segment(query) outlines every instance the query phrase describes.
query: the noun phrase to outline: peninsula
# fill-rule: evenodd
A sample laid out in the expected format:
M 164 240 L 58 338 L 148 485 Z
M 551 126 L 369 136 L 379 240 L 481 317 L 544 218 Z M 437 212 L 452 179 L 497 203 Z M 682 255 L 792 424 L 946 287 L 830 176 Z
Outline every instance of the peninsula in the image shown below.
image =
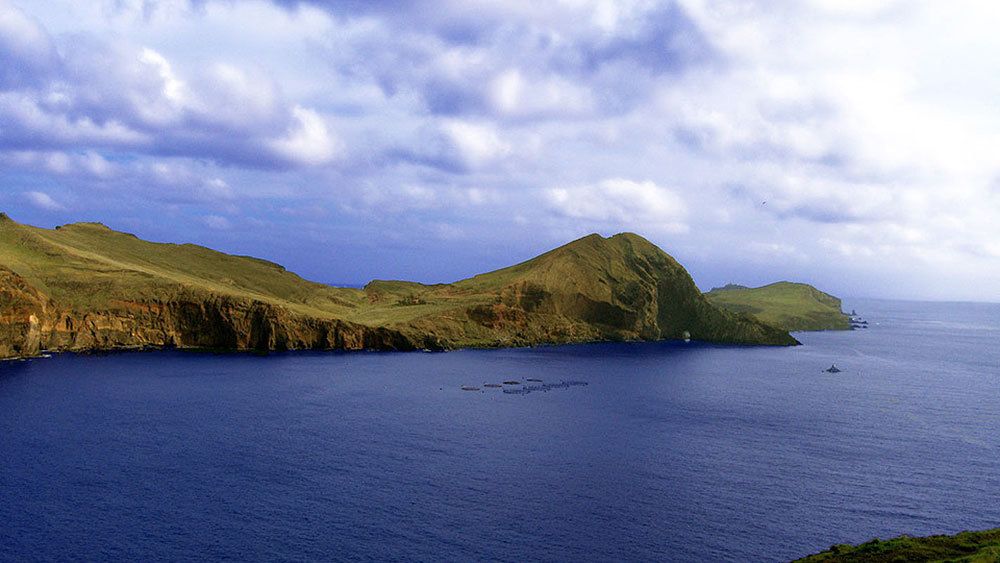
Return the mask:
M 707 299 L 715 305 L 733 312 L 749 314 L 767 323 L 789 331 L 847 330 L 851 330 L 851 317 L 843 312 L 841 300 L 808 284 L 783 281 L 757 288 L 753 288 L 732 284 L 713 289 L 705 294 Z
M 517 265 L 449 284 L 428 285 L 412 282 L 374 280 L 361 289 L 334 287 L 307 281 L 268 260 L 229 255 L 191 244 L 151 243 L 96 223 L 80 223 L 49 229 L 23 225 L 0 213 L 0 358 L 25 357 L 45 351 L 86 351 L 157 347 L 204 348 L 234 350 L 440 350 L 464 347 L 503 347 L 595 341 L 680 339 L 759 345 L 798 345 L 788 332 L 749 316 L 715 307 L 697 288 L 687 271 L 673 258 L 637 234 L 623 233 L 607 238 L 592 234 Z

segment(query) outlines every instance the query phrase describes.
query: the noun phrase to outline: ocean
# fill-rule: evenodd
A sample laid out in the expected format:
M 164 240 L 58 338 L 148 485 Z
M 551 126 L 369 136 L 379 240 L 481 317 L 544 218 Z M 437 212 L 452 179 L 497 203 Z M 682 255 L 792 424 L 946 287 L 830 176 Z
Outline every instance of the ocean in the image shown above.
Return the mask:
M 264 356 L 170 351 L 72 355 L 0 364 L 0 560 L 165 560 L 226 559 L 262 561 L 359 560 L 442 561 L 782 561 L 840 544 L 905 534 L 921 535 L 1000 527 L 1000 305 L 848 300 L 871 328 L 847 332 L 795 333 L 804 345 L 792 348 L 719 346 L 694 342 L 616 343 L 439 353 L 286 353 Z M 842 372 L 824 372 L 834 362 Z

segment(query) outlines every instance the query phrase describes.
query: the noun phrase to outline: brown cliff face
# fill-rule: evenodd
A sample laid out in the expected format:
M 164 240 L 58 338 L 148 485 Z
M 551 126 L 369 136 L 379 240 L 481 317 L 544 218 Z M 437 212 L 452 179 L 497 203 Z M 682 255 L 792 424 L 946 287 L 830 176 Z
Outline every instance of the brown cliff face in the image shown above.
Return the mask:
M 334 319 L 318 319 L 294 314 L 281 307 L 267 303 L 219 296 L 214 296 L 202 301 L 179 301 L 146 303 L 128 302 L 114 302 L 105 310 L 84 312 L 60 311 L 45 319 L 39 337 L 44 348 L 73 351 L 146 347 L 170 347 L 260 351 L 303 350 L 309 349 L 326 350 L 413 350 L 417 345 L 400 332 L 381 328 L 375 328 Z
M 0 267 L 0 358 L 18 357 L 35 355 L 39 352 L 43 335 L 43 321 L 49 314 L 51 306 L 46 297 L 30 285 L 23 278 L 7 268 Z
M 317 349 L 328 350 L 412 350 L 419 347 L 435 347 L 435 342 L 415 342 L 396 330 L 371 327 L 335 319 L 320 319 L 295 314 L 280 306 L 258 301 L 222 296 L 211 296 L 201 301 L 187 300 L 152 302 L 111 301 L 102 309 L 83 311 L 60 307 L 12 271 L 0 267 L 0 358 L 12 358 L 36 355 L 42 350 L 69 351 L 106 350 L 148 347 L 171 347 L 261 351 Z

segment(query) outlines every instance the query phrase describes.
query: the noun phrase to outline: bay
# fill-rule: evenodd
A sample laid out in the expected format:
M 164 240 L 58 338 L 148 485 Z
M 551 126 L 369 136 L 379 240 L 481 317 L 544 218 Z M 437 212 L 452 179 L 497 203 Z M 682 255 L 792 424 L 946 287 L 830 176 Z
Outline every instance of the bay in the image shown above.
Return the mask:
M 688 343 L 615 343 L 442 353 L 293 353 L 258 356 L 165 351 L 55 357 L 0 364 L 0 554 L 3 560 L 231 559 L 273 561 L 324 560 L 778 561 L 804 555 L 837 544 L 906 533 L 920 535 L 1000 526 L 1000 305 L 855 300 L 846 302 L 870 322 L 868 330 L 795 334 L 805 345 L 793 348 L 737 347 Z M 511 380 L 522 383 L 495 388 L 481 386 Z M 844 371 L 834 374 L 822 371 L 834 363 Z M 505 393 L 528 385 L 533 393 Z M 550 387 L 561 381 L 587 384 Z

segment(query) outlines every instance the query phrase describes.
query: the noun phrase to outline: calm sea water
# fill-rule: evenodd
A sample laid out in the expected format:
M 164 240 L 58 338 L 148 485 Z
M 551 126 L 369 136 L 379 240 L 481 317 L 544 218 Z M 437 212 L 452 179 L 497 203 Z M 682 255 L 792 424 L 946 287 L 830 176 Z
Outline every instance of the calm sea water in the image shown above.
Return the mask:
M 406 353 L 284 354 L 262 357 L 164 352 L 58 357 L 0 365 L 0 559 L 331 560 L 734 560 L 767 561 L 793 558 L 839 543 L 896 535 L 942 533 L 1000 525 L 1000 305 L 848 301 L 872 323 L 867 331 L 798 334 L 805 346 L 787 349 L 730 347 L 672 343 L 591 345 L 439 354 Z M 461 386 L 528 378 L 590 384 L 517 395 L 494 390 L 462 391 Z M 835 375 L 821 371 L 834 362 L 845 371 Z

